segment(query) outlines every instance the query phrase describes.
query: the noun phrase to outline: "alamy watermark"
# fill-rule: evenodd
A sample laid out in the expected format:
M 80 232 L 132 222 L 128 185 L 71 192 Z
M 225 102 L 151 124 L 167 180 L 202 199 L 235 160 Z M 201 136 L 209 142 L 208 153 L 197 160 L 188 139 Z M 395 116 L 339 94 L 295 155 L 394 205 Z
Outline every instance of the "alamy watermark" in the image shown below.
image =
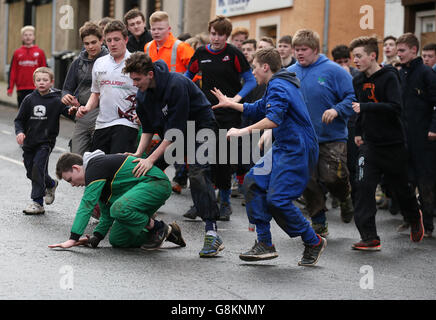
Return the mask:
M 72 6 L 68 5 L 62 5 L 59 10 L 59 13 L 62 15 L 59 21 L 59 25 L 61 29 L 66 30 L 70 30 L 74 29 L 74 10 Z
M 370 289 L 370 290 L 374 289 L 374 271 L 373 267 L 368 265 L 365 265 L 361 267 L 359 272 L 365 275 L 361 277 L 359 284 L 361 289 L 366 290 Z
M 59 273 L 62 275 L 59 281 L 59 285 L 62 290 L 73 290 L 74 288 L 74 270 L 72 266 L 68 265 L 64 265 L 59 269 Z
M 370 5 L 364 5 L 360 7 L 360 14 L 364 14 L 363 15 L 360 20 L 360 27 L 362 30 L 366 30 L 370 29 L 370 30 L 374 29 L 374 8 Z

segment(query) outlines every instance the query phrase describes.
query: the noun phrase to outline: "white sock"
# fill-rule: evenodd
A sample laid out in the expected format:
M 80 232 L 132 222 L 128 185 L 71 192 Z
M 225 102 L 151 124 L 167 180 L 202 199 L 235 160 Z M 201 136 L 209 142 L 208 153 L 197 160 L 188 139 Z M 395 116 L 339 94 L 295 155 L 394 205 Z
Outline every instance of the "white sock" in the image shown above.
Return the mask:
M 217 232 L 212 230 L 208 231 L 207 231 L 206 235 L 210 235 L 216 237 L 217 237 Z

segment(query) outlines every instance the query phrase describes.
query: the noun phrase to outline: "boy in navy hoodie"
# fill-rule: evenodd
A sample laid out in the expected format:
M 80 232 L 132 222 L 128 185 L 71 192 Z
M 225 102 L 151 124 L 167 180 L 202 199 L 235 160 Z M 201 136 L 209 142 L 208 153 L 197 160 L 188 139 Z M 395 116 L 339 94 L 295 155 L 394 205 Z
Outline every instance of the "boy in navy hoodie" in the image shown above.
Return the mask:
M 21 105 L 17 116 L 14 122 L 17 143 L 23 147 L 23 158 L 27 176 L 32 182 L 32 188 L 31 197 L 33 201 L 22 211 L 26 214 L 42 214 L 45 212 L 43 204 L 44 196 L 46 205 L 52 204 L 55 197 L 55 192 L 58 182 L 50 177 L 48 173 L 48 162 L 50 154 L 55 145 L 57 136 L 59 132 L 59 118 L 61 114 L 69 117 L 69 107 L 65 106 L 61 101 L 61 90 L 52 89 L 54 82 L 54 76 L 52 70 L 46 67 L 42 67 L 35 70 L 33 78 L 36 89 L 24 99 Z
M 310 178 L 310 171 L 314 168 L 318 155 L 318 148 L 317 137 L 304 101 L 299 89 L 300 84 L 295 75 L 281 68 L 281 59 L 277 50 L 268 48 L 260 50 L 255 54 L 253 65 L 253 72 L 259 84 L 267 85 L 266 91 L 263 97 L 256 102 L 240 104 L 227 97 L 216 88 L 213 92 L 220 103 L 212 108 L 221 108 L 226 107 L 242 112 L 244 116 L 257 122 L 252 125 L 241 129 L 231 128 L 227 134 L 227 138 L 247 135 L 256 130 L 260 130 L 272 129 L 272 134 L 275 139 L 272 148 L 268 150 L 263 158 L 258 161 L 245 177 L 244 186 L 247 213 L 250 224 L 256 224 L 257 240 L 251 249 L 240 255 L 240 259 L 247 261 L 255 261 L 272 259 L 278 257 L 275 247 L 272 243 L 270 228 L 270 222 L 273 217 L 280 227 L 291 237 L 301 236 L 305 247 L 304 253 L 298 265 L 303 266 L 314 266 L 317 262 L 327 243 L 326 239 L 316 234 L 301 212 L 293 203 L 303 192 Z M 269 130 L 263 136 L 271 134 Z
M 388 65 L 382 68 L 377 62 L 378 56 L 378 40 L 373 37 L 361 37 L 351 41 L 350 48 L 354 57 L 354 62 L 361 74 L 354 78 L 353 83 L 358 102 L 353 102 L 353 109 L 357 114 L 355 143 L 359 146 L 355 200 L 355 222 L 361 236 L 361 241 L 353 244 L 352 248 L 356 250 L 377 251 L 381 249 L 380 239 L 377 234 L 375 221 L 376 207 L 375 193 L 377 185 L 383 176 L 398 200 L 400 208 L 405 220 L 411 224 L 411 240 L 417 242 L 422 240 L 424 233 L 422 217 L 420 213 L 414 191 L 408 183 L 408 164 L 403 125 L 401 119 L 402 106 L 399 73 L 394 67 Z

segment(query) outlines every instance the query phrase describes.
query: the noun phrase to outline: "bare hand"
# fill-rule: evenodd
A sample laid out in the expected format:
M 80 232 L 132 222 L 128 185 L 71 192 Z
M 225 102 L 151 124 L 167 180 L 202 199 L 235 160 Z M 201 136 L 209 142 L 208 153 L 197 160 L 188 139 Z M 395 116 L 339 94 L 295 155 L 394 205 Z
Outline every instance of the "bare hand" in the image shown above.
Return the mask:
M 80 245 L 80 243 L 81 242 L 70 239 L 62 243 L 51 245 L 47 246 L 50 248 L 54 248 L 58 247 L 66 249 L 71 247 Z
M 63 96 L 61 100 L 64 105 L 72 106 L 77 107 L 81 106 L 76 97 L 70 94 L 65 94 L 67 95 Z
M 428 135 L 428 139 L 432 141 L 435 141 L 436 139 L 436 133 L 434 132 L 429 132 Z
M 11 92 L 7 92 L 7 94 L 10 98 L 11 97 L 13 93 Z
M 352 106 L 353 110 L 357 113 L 360 113 L 361 109 L 360 111 L 360 103 L 356 102 L 352 102 Z
M 227 133 L 226 137 L 228 138 L 226 139 L 230 139 L 230 137 L 237 137 L 247 135 L 249 134 L 249 130 L 246 128 L 239 129 L 235 128 L 231 128 Z
M 146 175 L 147 172 L 153 167 L 153 163 L 148 159 L 139 159 L 139 158 L 132 161 L 134 163 L 138 163 L 132 172 L 135 177 L 138 178 L 142 176 Z
M 212 109 L 222 108 L 226 108 L 231 106 L 232 102 L 233 104 L 234 102 L 233 98 L 230 98 L 223 94 L 219 89 L 215 88 L 213 89 L 215 90 L 211 90 L 211 92 L 218 100 L 218 104 L 213 106 L 212 105 Z
M 322 122 L 329 124 L 338 116 L 338 112 L 334 109 L 329 109 L 325 111 L 322 117 Z
M 80 106 L 78 109 L 76 116 L 77 118 L 81 118 L 88 113 L 89 110 L 84 106 Z
M 364 142 L 361 136 L 355 136 L 354 140 L 356 145 L 359 147 L 364 143 Z
M 68 114 L 71 115 L 73 115 L 77 112 L 78 108 L 74 106 L 71 106 L 68 110 Z
M 270 146 L 272 142 L 272 130 L 265 130 L 263 135 L 261 137 L 258 143 L 258 146 L 260 150 L 263 150 L 265 145 L 268 146 Z
M 23 145 L 24 141 L 24 140 L 26 137 L 24 133 L 20 133 L 16 136 L 16 140 L 19 145 Z

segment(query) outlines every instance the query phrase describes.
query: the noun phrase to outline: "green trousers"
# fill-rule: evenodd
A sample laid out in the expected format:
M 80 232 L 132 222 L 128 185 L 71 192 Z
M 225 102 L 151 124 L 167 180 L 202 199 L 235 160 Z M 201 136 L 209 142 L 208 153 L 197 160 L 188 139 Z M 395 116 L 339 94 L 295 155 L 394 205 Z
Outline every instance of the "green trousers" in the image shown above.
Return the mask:
M 157 180 L 153 181 L 139 183 L 121 196 L 114 202 L 110 208 L 110 216 L 114 221 L 110 232 L 109 241 L 113 247 L 127 248 L 132 247 L 139 247 L 148 241 L 149 233 L 145 227 L 148 225 L 150 219 L 153 215 L 165 202 L 171 196 L 171 185 L 169 181 L 165 180 Z

